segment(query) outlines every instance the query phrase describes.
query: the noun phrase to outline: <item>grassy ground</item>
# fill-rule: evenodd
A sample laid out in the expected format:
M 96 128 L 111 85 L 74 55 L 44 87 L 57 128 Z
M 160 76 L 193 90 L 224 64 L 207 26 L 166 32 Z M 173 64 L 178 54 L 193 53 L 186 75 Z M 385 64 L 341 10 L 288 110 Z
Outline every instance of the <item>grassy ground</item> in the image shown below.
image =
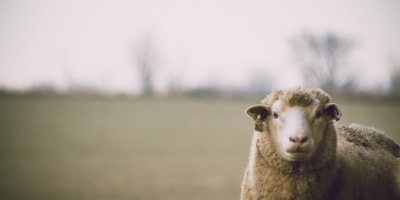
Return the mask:
M 241 181 L 247 161 L 253 124 L 250 119 L 245 116 L 244 111 L 246 107 L 258 103 L 258 100 L 206 99 L 177 98 L 159 99 L 114 99 L 32 98 L 2 98 L 0 102 L 0 199 L 215 199 L 239 199 Z M 342 100 L 340 104 L 344 114 L 340 124 L 356 122 L 382 129 L 392 136 L 400 144 L 400 104 L 396 103 L 387 104 L 376 102 L 353 103 Z

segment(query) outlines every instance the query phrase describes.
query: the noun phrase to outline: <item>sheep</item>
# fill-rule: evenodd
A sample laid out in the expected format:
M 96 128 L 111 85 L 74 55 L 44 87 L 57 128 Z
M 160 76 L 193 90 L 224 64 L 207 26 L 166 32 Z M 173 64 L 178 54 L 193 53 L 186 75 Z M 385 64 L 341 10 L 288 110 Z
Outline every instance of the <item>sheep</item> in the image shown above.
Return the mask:
M 339 120 L 342 115 L 340 107 L 336 104 L 331 102 L 331 97 L 320 89 L 306 89 L 298 87 L 285 90 L 276 90 L 266 97 L 260 104 L 249 107 L 246 112 L 254 121 L 255 125 L 251 145 L 249 160 L 242 183 L 241 200 L 275 199 L 389 199 L 400 199 L 400 149 L 398 145 L 381 131 L 355 124 L 336 127 L 334 121 Z

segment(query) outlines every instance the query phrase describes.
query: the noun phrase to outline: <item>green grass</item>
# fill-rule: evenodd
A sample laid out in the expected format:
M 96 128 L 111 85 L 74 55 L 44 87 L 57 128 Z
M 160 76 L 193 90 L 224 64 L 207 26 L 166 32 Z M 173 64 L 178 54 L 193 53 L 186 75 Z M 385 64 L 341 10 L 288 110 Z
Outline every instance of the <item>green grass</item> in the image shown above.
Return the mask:
M 238 199 L 240 194 L 240 186 L 247 160 L 253 124 L 244 113 L 245 108 L 259 101 L 253 100 L 172 98 L 160 99 L 100 99 L 92 98 L 84 99 L 62 98 L 1 98 L 0 102 L 0 199 L 215 199 Z M 367 125 L 371 125 L 384 130 L 394 138 L 396 142 L 400 143 L 400 104 L 368 103 L 354 103 L 343 101 L 340 103 L 343 113 L 341 124 L 356 122 Z

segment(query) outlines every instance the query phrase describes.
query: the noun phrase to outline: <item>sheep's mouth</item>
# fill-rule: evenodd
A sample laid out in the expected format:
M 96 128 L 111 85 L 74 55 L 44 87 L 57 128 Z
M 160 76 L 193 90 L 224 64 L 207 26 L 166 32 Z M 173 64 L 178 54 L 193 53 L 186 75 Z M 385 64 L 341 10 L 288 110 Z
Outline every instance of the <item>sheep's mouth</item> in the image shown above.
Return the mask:
M 285 157 L 292 161 L 304 161 L 308 160 L 311 156 L 311 152 L 304 149 L 298 148 L 294 148 L 296 149 L 292 149 L 285 152 Z

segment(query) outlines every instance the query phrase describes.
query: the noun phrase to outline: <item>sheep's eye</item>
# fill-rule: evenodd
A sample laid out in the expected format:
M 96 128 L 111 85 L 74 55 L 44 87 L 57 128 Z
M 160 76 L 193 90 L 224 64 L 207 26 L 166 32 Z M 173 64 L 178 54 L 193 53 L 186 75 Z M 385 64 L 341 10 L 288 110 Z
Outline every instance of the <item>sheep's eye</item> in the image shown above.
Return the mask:
M 322 115 L 321 111 L 320 113 L 319 111 L 316 115 L 316 118 L 320 118 Z
M 277 113 L 275 112 L 274 111 L 273 115 L 276 120 L 278 117 L 279 117 Z

